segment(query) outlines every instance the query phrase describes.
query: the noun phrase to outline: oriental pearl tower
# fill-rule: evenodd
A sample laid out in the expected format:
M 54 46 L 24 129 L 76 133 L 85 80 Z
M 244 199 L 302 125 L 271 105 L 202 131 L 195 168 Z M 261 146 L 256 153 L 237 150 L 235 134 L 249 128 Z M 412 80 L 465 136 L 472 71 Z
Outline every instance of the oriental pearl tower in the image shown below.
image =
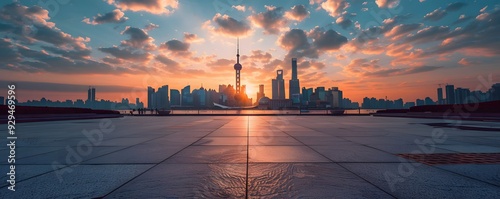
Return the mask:
M 239 56 L 240 58 L 239 51 L 239 39 L 238 37 L 237 44 L 237 62 L 238 63 L 234 64 L 234 68 L 236 72 L 235 76 L 236 80 L 235 89 L 236 89 L 236 93 L 235 97 L 237 101 L 240 94 L 240 72 L 242 68 L 242 66 L 239 62 Z

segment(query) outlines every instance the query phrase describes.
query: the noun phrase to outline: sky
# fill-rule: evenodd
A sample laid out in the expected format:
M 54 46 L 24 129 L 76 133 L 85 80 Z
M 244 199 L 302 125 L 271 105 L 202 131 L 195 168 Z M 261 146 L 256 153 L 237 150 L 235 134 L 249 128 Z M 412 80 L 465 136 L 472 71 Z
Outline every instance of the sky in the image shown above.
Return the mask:
M 271 79 L 276 78 L 276 70 L 284 69 L 286 92 L 288 96 L 288 81 L 291 77 L 291 58 L 298 58 L 298 75 L 301 87 L 339 87 L 347 98 L 360 102 L 364 96 L 412 101 L 429 96 L 436 100 L 436 88 L 449 84 L 473 90 L 487 90 L 494 82 L 500 82 L 500 3 L 492 0 L 461 1 L 443 0 L 327 0 L 271 1 L 218 0 L 212 1 L 143 0 L 96 0 L 92 1 L 60 0 L 27 1 L 22 0 L 0 2 L 0 81 L 4 85 L 14 81 L 18 86 L 17 96 L 20 101 L 45 97 L 52 100 L 85 99 L 88 86 L 95 86 L 97 99 L 120 100 L 124 98 L 146 100 L 146 88 L 167 85 L 172 89 L 181 89 L 185 86 L 218 89 L 219 84 L 235 84 L 236 42 L 239 37 L 242 69 L 241 80 L 251 98 L 255 98 L 259 84 L 265 84 L 265 96 L 271 96 Z M 6 96 L 6 88 L 0 88 L 0 96 Z

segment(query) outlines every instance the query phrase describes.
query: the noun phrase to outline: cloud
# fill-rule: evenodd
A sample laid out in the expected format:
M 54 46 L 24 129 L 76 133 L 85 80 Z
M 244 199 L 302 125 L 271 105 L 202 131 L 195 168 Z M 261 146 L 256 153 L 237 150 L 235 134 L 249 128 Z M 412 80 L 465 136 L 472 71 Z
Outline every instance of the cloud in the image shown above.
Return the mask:
M 306 57 L 311 58 L 318 58 L 320 54 L 329 51 L 336 51 L 342 46 L 347 43 L 347 38 L 341 35 L 335 31 L 331 29 L 325 31 L 323 28 L 315 27 L 315 28 L 306 33 L 303 29 L 293 29 L 284 33 L 279 37 L 277 42 L 283 49 L 288 50 L 288 54 L 286 55 L 285 60 L 293 57 L 298 58 Z M 309 42 L 310 39 L 313 42 Z
M 289 31 L 288 31 L 281 35 L 278 39 L 278 44 L 284 49 L 289 51 L 287 57 L 295 57 L 299 58 L 301 57 L 318 58 L 318 53 L 316 49 L 312 48 L 312 45 L 309 43 L 306 32 L 301 29 L 293 29 Z
M 290 10 L 285 12 L 285 17 L 290 20 L 293 20 L 301 22 L 302 21 L 310 15 L 310 13 L 304 5 L 294 5 Z
M 16 85 L 17 85 L 27 91 L 47 91 L 70 92 L 78 92 L 85 93 L 90 85 L 74 84 L 66 84 L 62 83 L 44 82 L 22 81 L 16 81 Z M 91 85 L 96 88 L 98 92 L 111 92 L 118 93 L 129 92 L 133 90 L 138 89 L 137 88 L 125 86 L 105 85 Z M 11 83 L 11 82 L 0 80 L 0 83 L 5 84 L 5 85 Z
M 403 37 L 405 33 L 406 34 L 416 30 L 422 27 L 424 25 L 422 24 L 401 24 L 394 27 L 389 31 L 385 33 L 385 36 L 393 40 L 397 40 L 401 38 L 402 35 Z
M 178 0 L 107 0 L 108 4 L 113 5 L 118 8 L 124 11 L 129 10 L 134 12 L 138 12 L 141 11 L 148 12 L 154 14 L 166 14 L 166 15 L 170 14 L 174 12 L 174 10 L 178 8 Z
M 167 41 L 165 44 L 165 48 L 172 51 L 187 51 L 189 49 L 190 45 L 191 44 L 187 43 L 174 39 L 174 40 Z
M 364 76 L 371 77 L 385 77 L 400 76 L 421 73 L 432 71 L 442 68 L 443 67 L 435 66 L 419 66 L 417 67 L 405 67 L 401 68 L 385 69 L 379 70 L 375 72 L 373 72 L 365 73 Z
M 445 16 L 447 15 L 447 11 L 443 10 L 442 10 L 438 8 L 438 9 L 435 10 L 425 15 L 424 18 L 425 20 L 436 21 L 440 20 L 441 19 Z
M 118 9 L 116 9 L 111 12 L 107 13 L 103 15 L 99 14 L 98 15 L 93 17 L 93 20 L 92 20 L 88 18 L 83 18 L 85 19 L 81 22 L 84 22 L 88 24 L 95 25 L 106 23 L 122 23 L 129 19 L 127 18 L 129 17 L 124 17 L 124 13 L 120 10 Z
M 8 70 L 13 70 L 31 72 L 47 72 L 71 74 L 72 73 L 81 73 L 85 74 L 94 73 L 114 74 L 129 73 L 137 70 L 136 69 L 114 66 L 101 62 L 95 61 L 91 59 L 91 48 L 86 46 L 90 39 L 82 37 L 75 37 L 57 28 L 55 23 L 49 21 L 49 12 L 41 7 L 35 6 L 28 7 L 17 3 L 11 3 L 3 6 L 0 10 L 0 19 L 3 23 L 2 28 L 3 33 L 9 35 L 10 39 L 2 39 L 0 43 L 0 51 L 3 57 L 0 63 L 0 68 Z
M 197 36 L 196 34 L 188 33 L 185 32 L 184 35 L 184 40 L 188 43 L 192 43 L 203 42 L 204 40 L 204 39 Z
M 246 61 L 246 59 L 251 59 L 247 61 L 249 61 L 253 63 L 255 62 L 266 63 L 270 62 L 272 58 L 272 56 L 270 53 L 261 51 L 262 50 L 253 50 L 251 54 L 252 55 L 246 56 L 248 55 L 243 55 L 242 54 L 241 59 Z
M 112 46 L 114 47 L 98 48 L 99 51 L 110 54 L 117 58 L 124 60 L 138 62 L 144 63 L 152 59 L 153 55 L 152 54 L 148 52 L 144 52 L 136 51 L 130 48 L 120 48 L 116 46 Z
M 160 54 L 155 57 L 155 59 L 161 63 L 165 66 L 167 70 L 169 70 L 174 73 L 179 70 L 181 69 L 179 63 L 171 59 L 164 55 Z
M 309 61 L 303 61 L 299 63 L 298 64 L 298 69 L 308 69 L 312 68 L 316 70 L 320 70 L 326 67 L 326 65 L 322 62 L 311 60 L 307 60 Z
M 393 8 L 399 5 L 400 1 L 398 0 L 375 0 L 375 2 L 378 6 L 380 8 Z
M 461 2 L 454 2 L 456 3 L 451 3 L 446 7 L 446 11 L 457 11 L 466 6 L 468 4 Z
M 466 4 L 461 2 L 450 3 L 443 11 L 441 8 L 439 8 L 435 10 L 430 13 L 426 14 L 424 17 L 425 20 L 436 21 L 440 20 L 441 19 L 447 15 L 449 11 L 450 12 L 457 11 L 466 6 Z
M 379 60 L 355 59 L 348 64 L 344 68 L 344 72 L 350 75 L 361 77 L 387 77 L 408 75 L 426 72 L 436 70 L 442 68 L 438 66 L 423 66 L 409 67 L 389 68 L 385 68 L 379 65 Z
M 452 25 L 455 25 L 463 23 L 472 19 L 474 18 L 470 16 L 460 15 L 458 19 L 454 22 L 453 23 Z
M 149 24 L 145 26 L 144 31 L 149 31 L 153 30 L 160 27 L 158 26 L 160 25 L 152 24 L 154 23 L 149 23 Z
M 337 32 L 331 29 L 330 29 L 326 31 L 321 28 L 317 27 L 316 27 L 308 33 L 313 40 L 313 43 L 316 49 L 320 50 L 324 50 L 328 51 L 337 50 L 343 45 L 347 43 L 347 38 L 341 35 Z
M 246 7 L 243 5 L 234 5 L 231 7 L 239 11 L 244 12 L 246 11 Z
M 161 45 L 160 48 L 161 49 L 165 49 L 172 53 L 174 55 L 180 56 L 183 57 L 187 57 L 191 55 L 192 53 L 189 51 L 190 43 L 181 41 L 174 39 L 169 41 L 168 41 Z
M 207 21 L 203 24 L 203 28 L 210 30 L 211 32 L 221 34 L 226 36 L 235 37 L 240 37 L 249 36 L 252 32 L 252 30 L 250 26 L 244 21 L 239 21 L 227 15 L 223 15 L 219 13 L 217 13 L 212 19 L 211 21 Z M 215 26 L 211 24 L 215 22 Z
M 346 18 L 342 16 L 336 19 L 335 23 L 342 27 L 343 29 L 347 29 L 348 27 L 352 26 L 353 22 L 349 19 Z
M 264 29 L 264 33 L 267 34 L 278 34 L 279 32 L 287 27 L 288 21 L 284 18 L 283 9 L 284 8 L 279 7 L 279 8 L 268 6 L 266 6 L 267 11 L 250 16 L 249 19 L 255 26 L 259 27 Z
M 322 3 L 321 4 L 321 8 L 322 8 L 329 13 L 330 16 L 335 17 L 339 16 L 344 10 L 350 6 L 350 5 L 347 1 L 343 0 L 328 0 Z
M 446 26 L 431 26 L 420 30 L 415 34 L 410 35 L 406 37 L 406 41 L 411 42 L 418 42 L 422 43 L 434 41 L 444 39 L 447 37 L 450 29 Z
M 124 31 L 121 32 L 121 34 L 130 36 L 129 37 L 129 39 L 122 41 L 121 44 L 122 46 L 126 46 L 138 49 L 141 49 L 149 51 L 156 49 L 156 45 L 154 43 L 154 39 L 147 34 L 147 32 L 139 28 L 138 28 L 127 26 Z
M 480 62 L 478 61 L 473 61 L 467 58 L 462 58 L 458 63 L 465 66 L 468 66 L 480 64 Z

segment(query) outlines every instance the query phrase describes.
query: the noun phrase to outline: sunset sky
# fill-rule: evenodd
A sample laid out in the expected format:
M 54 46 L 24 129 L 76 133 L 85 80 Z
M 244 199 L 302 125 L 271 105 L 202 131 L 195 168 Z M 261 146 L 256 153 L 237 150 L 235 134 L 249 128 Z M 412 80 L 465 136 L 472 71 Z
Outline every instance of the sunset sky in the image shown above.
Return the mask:
M 291 57 L 298 58 L 300 87 L 339 87 L 347 98 L 360 102 L 364 96 L 412 101 L 429 96 L 436 100 L 436 88 L 447 83 L 473 90 L 487 90 L 492 83 L 500 81 L 500 4 L 493 0 L 460 1 L 434 0 L 335 0 L 267 1 L 222 0 L 210 1 L 140 0 L 46 0 L 24 1 L 0 2 L 0 82 L 4 85 L 15 81 L 18 85 L 18 98 L 22 101 L 44 97 L 54 100 L 85 99 L 88 85 L 96 87 L 98 99 L 119 100 L 123 98 L 146 100 L 146 86 L 158 87 L 167 83 L 171 89 L 180 89 L 189 84 L 192 89 L 201 87 L 218 89 L 218 84 L 235 84 L 233 65 L 236 61 L 236 37 L 240 38 L 242 84 L 248 87 L 249 97 L 255 98 L 259 83 L 265 85 L 265 95 L 271 96 L 271 79 L 275 77 L 277 69 L 284 69 L 288 97 L 288 81 L 291 77 Z M 6 96 L 6 87 L 0 89 L 0 96 Z

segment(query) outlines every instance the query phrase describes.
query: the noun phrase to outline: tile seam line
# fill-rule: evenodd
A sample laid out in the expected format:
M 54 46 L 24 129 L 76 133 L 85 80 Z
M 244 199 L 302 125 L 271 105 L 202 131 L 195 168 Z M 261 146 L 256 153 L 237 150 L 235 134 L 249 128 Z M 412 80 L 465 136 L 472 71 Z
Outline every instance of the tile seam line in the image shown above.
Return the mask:
M 331 159 L 327 157 L 310 146 L 299 140 L 293 136 L 284 131 L 280 129 L 280 131 L 286 134 L 302 144 L 312 150 L 316 153 L 330 161 L 331 163 L 335 164 L 349 172 L 366 182 L 383 192 L 394 198 L 398 198 L 397 197 L 381 188 L 372 183 L 366 179 L 355 173 L 343 166 L 338 163 L 335 162 Z M 316 130 L 296 124 L 298 126 L 300 126 L 311 130 L 316 131 Z
M 155 164 L 149 168 L 135 176 L 129 180 L 112 190 L 108 193 L 102 196 L 96 197 L 94 198 L 105 198 L 122 187 L 136 179 L 149 171 L 159 165 L 166 161 L 172 157 L 178 154 L 182 151 L 183 151 L 189 147 L 194 146 L 195 143 L 201 140 L 209 135 L 214 132 L 221 128 L 225 125 L 229 123 L 231 121 L 228 121 L 212 131 L 209 132 L 205 135 L 196 140 L 187 146 L 183 148 L 175 153 L 169 156 L 163 160 Z

